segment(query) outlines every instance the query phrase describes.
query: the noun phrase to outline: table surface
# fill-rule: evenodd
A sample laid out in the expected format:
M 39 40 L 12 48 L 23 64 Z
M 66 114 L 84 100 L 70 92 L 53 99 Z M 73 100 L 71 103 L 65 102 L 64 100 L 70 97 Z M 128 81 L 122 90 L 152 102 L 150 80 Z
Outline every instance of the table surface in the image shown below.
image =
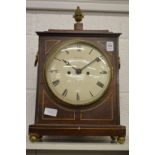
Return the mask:
M 49 137 L 44 138 L 42 142 L 33 142 L 35 143 L 30 142 L 28 136 L 27 138 L 27 144 L 26 146 L 27 150 L 92 150 L 97 151 L 97 150 L 101 151 L 106 150 L 112 150 L 125 151 L 129 150 L 129 146 L 128 139 L 127 137 L 126 140 L 124 144 L 111 143 L 111 142 L 110 138 L 106 137 L 107 138 L 95 137 Z

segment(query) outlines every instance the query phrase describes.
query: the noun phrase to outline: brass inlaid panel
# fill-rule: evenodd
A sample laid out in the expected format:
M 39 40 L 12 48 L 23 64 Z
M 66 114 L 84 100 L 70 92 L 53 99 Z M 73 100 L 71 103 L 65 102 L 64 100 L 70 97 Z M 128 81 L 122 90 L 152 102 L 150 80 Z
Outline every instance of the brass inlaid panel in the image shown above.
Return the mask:
M 43 90 L 42 97 L 42 119 L 45 120 L 75 120 L 75 112 L 70 110 L 65 109 L 59 106 L 55 103 L 51 103 L 49 100 L 49 98 L 45 91 L 46 90 Z M 44 111 L 45 107 L 56 109 L 58 110 L 58 112 L 56 117 L 48 116 L 44 115 Z
M 99 105 L 94 108 L 90 109 L 86 111 L 82 111 L 80 114 L 80 120 L 113 120 L 113 96 L 114 95 L 110 94 L 107 99 L 103 104 Z
M 47 54 L 53 49 L 51 48 L 55 48 L 53 47 L 62 41 L 60 40 L 46 40 L 45 43 L 45 54 Z

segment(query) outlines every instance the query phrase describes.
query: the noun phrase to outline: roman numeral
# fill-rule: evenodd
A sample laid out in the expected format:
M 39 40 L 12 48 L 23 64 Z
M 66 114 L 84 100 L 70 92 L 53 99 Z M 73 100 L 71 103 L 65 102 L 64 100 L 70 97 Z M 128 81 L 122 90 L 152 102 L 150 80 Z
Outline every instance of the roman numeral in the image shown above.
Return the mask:
M 67 50 L 64 51 L 68 54 L 69 54 L 69 51 Z
M 89 92 L 92 97 L 94 96 L 90 90 Z
M 81 45 L 79 44 L 77 44 L 77 51 L 81 51 Z
M 54 59 L 55 59 L 59 61 L 61 61 L 61 60 L 55 57 Z
M 96 85 L 102 88 L 104 87 L 104 84 L 99 81 L 95 84 L 98 84 Z
M 98 57 L 96 59 L 97 62 L 100 62 L 102 58 L 102 56 Z
M 66 97 L 65 96 L 67 95 L 68 91 L 66 88 L 62 94 L 62 96 Z
M 60 80 L 56 80 L 51 83 L 55 86 L 57 86 L 60 82 Z
M 94 48 L 92 48 L 89 53 L 89 55 L 90 55 Z
M 107 74 L 107 71 L 101 71 L 100 74 Z
M 59 71 L 57 70 L 50 70 L 51 73 L 55 73 L 53 72 L 57 73 Z
M 78 102 L 80 99 L 80 97 L 78 93 L 77 92 L 76 98 Z

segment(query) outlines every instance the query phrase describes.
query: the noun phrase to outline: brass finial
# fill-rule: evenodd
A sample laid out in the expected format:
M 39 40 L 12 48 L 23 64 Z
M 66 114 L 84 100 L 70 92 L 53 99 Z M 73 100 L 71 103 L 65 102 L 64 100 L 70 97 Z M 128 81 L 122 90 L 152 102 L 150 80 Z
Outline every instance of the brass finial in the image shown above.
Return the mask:
M 76 10 L 75 9 L 75 14 L 73 15 L 73 19 L 74 18 L 76 22 L 79 22 L 77 23 L 81 22 L 83 17 L 84 17 L 79 6 L 78 6 Z

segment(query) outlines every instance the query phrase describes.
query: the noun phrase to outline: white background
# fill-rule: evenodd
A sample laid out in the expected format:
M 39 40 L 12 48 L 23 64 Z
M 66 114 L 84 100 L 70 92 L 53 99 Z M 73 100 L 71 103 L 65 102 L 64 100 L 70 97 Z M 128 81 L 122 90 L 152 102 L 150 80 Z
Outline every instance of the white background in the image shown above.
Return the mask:
M 1 114 L 0 118 L 1 126 L 0 130 L 1 132 L 1 145 L 0 154 L 5 154 L 24 155 L 26 146 L 25 144 L 26 130 L 26 101 L 25 97 L 26 93 L 26 38 L 25 40 L 26 32 L 26 22 L 25 1 L 21 0 L 10 1 L 1 1 L 0 17 L 1 21 L 1 35 L 0 39 L 1 44 L 0 67 L 1 74 L 0 78 L 1 96 Z M 154 60 L 155 56 L 154 43 L 155 28 L 154 19 L 154 6 L 153 1 L 149 0 L 145 1 L 138 0 L 130 2 L 130 57 L 130 127 L 130 154 L 133 155 L 142 154 L 140 155 L 154 154 L 154 133 L 155 129 L 154 124 L 155 112 L 154 103 L 155 105 L 154 96 L 155 96 L 154 83 L 155 76 L 154 71 Z

